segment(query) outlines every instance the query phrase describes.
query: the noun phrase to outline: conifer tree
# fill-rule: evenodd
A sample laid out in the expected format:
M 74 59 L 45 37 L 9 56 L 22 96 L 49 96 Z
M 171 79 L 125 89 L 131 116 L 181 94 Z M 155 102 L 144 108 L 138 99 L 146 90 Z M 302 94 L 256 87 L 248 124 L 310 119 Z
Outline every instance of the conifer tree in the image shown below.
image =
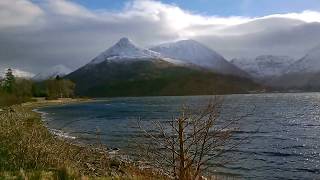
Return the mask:
M 12 69 L 9 68 L 6 73 L 5 78 L 3 84 L 3 88 L 5 92 L 10 94 L 13 93 L 14 89 L 15 82 L 15 78 L 13 74 Z

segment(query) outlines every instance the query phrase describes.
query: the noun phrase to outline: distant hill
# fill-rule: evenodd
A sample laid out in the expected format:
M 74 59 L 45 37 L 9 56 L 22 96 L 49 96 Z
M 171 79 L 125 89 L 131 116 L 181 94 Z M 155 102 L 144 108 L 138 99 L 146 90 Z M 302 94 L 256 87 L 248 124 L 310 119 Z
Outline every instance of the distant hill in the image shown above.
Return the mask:
M 307 53 L 304 57 L 294 63 L 290 66 L 288 68 L 281 77 L 275 79 L 269 83 L 271 87 L 272 86 L 277 88 L 288 89 L 309 90 L 313 91 L 316 90 L 316 91 L 320 90 L 320 83 L 319 79 L 320 75 L 320 46 L 318 46 L 313 49 Z
M 245 93 L 251 90 L 255 90 L 260 87 L 245 77 L 239 77 L 228 75 L 219 74 L 199 66 L 182 63 L 180 59 L 176 59 L 165 57 L 160 53 L 141 48 L 135 45 L 128 38 L 122 38 L 119 42 L 92 60 L 90 63 L 66 76 L 77 84 L 75 92 L 79 95 L 95 97 L 118 96 L 145 96 L 168 95 L 193 95 L 216 94 L 241 93 Z
M 35 81 L 42 81 L 54 78 L 57 76 L 59 76 L 61 77 L 66 75 L 73 71 L 70 70 L 70 69 L 63 65 L 56 65 L 41 72 L 35 75 L 32 79 Z
M 291 64 L 292 65 L 295 61 L 296 60 L 292 58 L 287 56 L 264 55 L 262 55 L 255 58 L 236 58 L 231 60 L 230 62 L 246 72 L 251 75 L 251 77 L 260 82 L 267 82 L 274 78 L 276 78 L 282 76 Z

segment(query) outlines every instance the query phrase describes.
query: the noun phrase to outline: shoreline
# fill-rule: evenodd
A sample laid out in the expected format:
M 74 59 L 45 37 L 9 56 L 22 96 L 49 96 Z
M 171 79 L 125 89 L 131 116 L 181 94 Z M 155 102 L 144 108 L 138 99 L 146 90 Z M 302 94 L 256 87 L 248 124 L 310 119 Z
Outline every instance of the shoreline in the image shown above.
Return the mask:
M 86 147 L 96 148 L 97 147 L 92 147 L 92 144 L 88 144 L 77 141 L 78 137 L 70 135 L 69 133 L 58 129 L 50 128 L 48 124 L 48 117 L 45 117 L 48 113 L 39 110 L 39 109 L 47 107 L 58 106 L 68 105 L 86 103 L 91 102 L 95 102 L 98 100 L 75 98 L 77 99 L 66 98 L 55 100 L 44 100 L 42 97 L 40 101 L 39 100 L 35 102 L 30 102 L 22 104 L 21 105 L 32 109 L 30 110 L 40 116 L 41 124 L 41 125 L 45 127 L 50 134 L 59 140 L 65 141 L 66 142 L 73 146 Z
M 94 102 L 94 100 L 90 99 L 84 99 L 78 98 L 74 99 L 68 98 L 62 98 L 64 99 L 53 100 L 49 100 L 39 99 L 38 98 L 36 102 L 30 102 L 22 104 L 22 106 L 30 106 L 32 107 L 32 111 L 40 115 L 42 123 L 48 130 L 51 133 L 55 136 L 65 139 L 71 139 L 73 140 L 77 138 L 77 137 L 69 135 L 68 134 L 67 132 L 64 132 L 58 129 L 51 128 L 47 125 L 48 119 L 48 117 L 46 117 L 47 113 L 39 110 L 39 109 L 47 107 L 56 106 L 69 105 L 74 104 L 78 104 L 90 102 Z
M 30 102 L 22 103 L 21 106 L 26 107 L 32 108 L 34 109 L 46 107 L 50 106 L 61 105 L 75 104 L 82 103 L 90 102 L 94 102 L 94 100 L 92 99 L 83 99 L 79 98 L 75 99 L 69 98 L 65 98 L 54 100 L 45 100 L 45 98 L 34 98 L 35 101 L 34 102 Z
M 49 114 L 43 111 L 38 110 L 43 107 L 39 107 L 41 108 L 36 108 L 32 110 L 34 112 L 40 115 L 42 123 L 43 123 L 43 127 L 44 125 L 52 135 L 53 133 L 53 135 L 58 137 L 59 138 L 60 138 L 64 139 L 69 140 L 67 139 L 74 140 L 78 138 L 76 136 L 72 136 L 68 133 L 58 129 L 50 128 L 48 124 L 48 122 L 52 119 L 50 119 L 46 116 Z M 47 106 L 45 107 L 49 107 L 51 106 Z
M 104 100 L 82 99 L 80 98 L 76 99 L 72 99 L 66 98 L 65 99 L 51 100 L 43 100 L 36 102 L 30 102 L 26 104 L 22 104 L 22 106 L 31 107 L 32 111 L 36 113 L 40 116 L 41 120 L 41 124 L 46 128 L 48 132 L 60 140 L 65 141 L 72 145 L 82 147 L 91 147 L 97 149 L 99 149 L 99 147 L 95 147 L 96 145 L 84 143 L 76 140 L 80 137 L 78 137 L 70 135 L 68 132 L 63 131 L 59 129 L 50 128 L 47 123 L 48 121 L 48 117 L 45 117 L 48 113 L 38 110 L 41 108 L 56 106 L 68 105 L 73 104 L 78 104 L 92 102 L 106 101 Z M 132 162 L 129 157 L 128 158 L 126 154 L 119 153 L 120 149 L 116 147 L 110 149 L 106 143 L 107 149 L 106 147 L 107 152 L 110 156 L 118 158 L 119 160 L 123 160 L 125 159 L 129 161 L 127 162 Z
M 77 139 L 77 137 L 69 135 L 69 133 L 63 131 L 58 129 L 50 128 L 48 125 L 48 121 L 49 121 L 48 117 L 46 117 L 48 113 L 39 110 L 39 109 L 47 107 L 56 106 L 67 105 L 74 104 L 78 104 L 90 102 L 94 102 L 94 100 L 90 99 L 60 99 L 58 100 L 42 100 L 35 102 L 31 102 L 23 104 L 21 105 L 24 106 L 30 106 L 32 107 L 32 111 L 40 115 L 43 126 L 45 126 L 48 130 L 50 133 L 59 138 L 61 138 L 67 140 L 73 140 Z
M 47 179 L 54 179 L 62 174 L 65 179 L 93 179 L 97 178 L 102 179 L 166 179 L 163 175 L 156 172 L 151 169 L 141 169 L 139 165 L 135 162 L 131 162 L 122 158 L 120 153 L 115 155 L 111 155 L 106 146 L 102 144 L 98 145 L 82 144 L 73 143 L 73 139 L 60 138 L 53 134 L 43 121 L 41 113 L 34 111 L 38 108 L 57 105 L 61 105 L 77 103 L 93 102 L 93 99 L 67 99 L 53 100 L 35 99 L 38 101 L 25 103 L 4 108 L 0 113 L 0 177 L 10 178 L 19 177 L 24 177 L 28 179 L 35 176 Z

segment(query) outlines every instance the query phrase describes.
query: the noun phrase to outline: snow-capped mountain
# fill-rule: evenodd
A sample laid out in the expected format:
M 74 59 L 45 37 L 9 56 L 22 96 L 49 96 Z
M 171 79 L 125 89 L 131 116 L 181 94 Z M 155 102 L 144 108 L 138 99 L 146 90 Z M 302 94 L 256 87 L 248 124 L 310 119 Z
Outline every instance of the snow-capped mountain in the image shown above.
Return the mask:
M 146 49 L 141 48 L 135 45 L 132 41 L 127 38 L 121 38 L 116 44 L 102 53 L 92 60 L 89 64 L 98 64 L 107 60 L 110 61 L 117 61 L 117 62 L 125 60 L 126 61 L 131 60 L 135 60 L 140 59 L 138 60 L 144 59 L 142 60 L 151 59 L 158 59 L 160 58 L 160 54 Z
M 295 61 L 293 58 L 286 56 L 262 55 L 255 58 L 243 58 L 235 59 L 231 60 L 231 63 L 250 74 L 253 78 L 260 79 L 265 79 L 272 78 L 280 76 L 285 73 L 285 72 L 289 66 L 293 64 Z
M 235 66 L 230 63 L 222 56 L 213 50 L 210 49 L 196 41 L 192 40 L 183 40 L 175 42 L 163 44 L 150 48 L 150 50 L 160 53 L 162 57 L 179 60 L 186 64 L 191 64 L 199 66 L 203 68 L 209 69 L 219 73 L 226 74 L 238 75 L 242 76 L 246 76 L 247 74 Z
M 320 46 L 318 46 L 310 51 L 302 58 L 291 65 L 285 72 L 281 77 L 275 79 L 269 83 L 271 86 L 285 88 L 290 88 L 306 90 L 319 90 L 320 88 L 320 81 L 318 81 L 318 78 L 320 74 Z
M 181 52 L 177 52 L 179 56 L 167 56 L 159 52 L 140 48 L 127 38 L 123 38 L 114 45 L 99 55 L 86 65 L 69 74 L 65 77 L 76 83 L 76 94 L 95 97 L 116 96 L 177 95 L 215 94 L 246 92 L 251 89 L 258 88 L 257 84 L 247 78 L 232 76 L 226 76 L 202 68 L 199 66 L 210 68 L 206 66 L 217 68 L 221 72 L 237 72 L 247 74 L 223 59 L 223 57 L 201 45 L 196 42 L 190 44 L 186 41 L 186 47 L 181 47 Z M 182 51 L 186 54 L 193 54 L 193 58 L 189 59 Z
M 307 55 L 290 66 L 286 72 L 287 74 L 294 73 L 319 73 L 320 71 L 320 46 L 318 46 L 307 53 Z
M 150 61 L 155 60 L 162 60 L 176 65 L 180 65 L 194 67 L 199 67 L 208 69 L 218 73 L 225 74 L 229 74 L 241 76 L 247 76 L 247 73 L 241 70 L 227 61 L 220 55 L 214 51 L 199 43 L 193 40 L 185 40 L 172 43 L 163 44 L 149 49 L 145 49 L 135 45 L 132 41 L 127 38 L 121 38 L 117 43 L 93 59 L 86 67 L 88 68 L 93 65 L 101 63 L 106 61 L 111 62 L 128 62 L 146 60 Z
M 16 77 L 29 79 L 33 77 L 34 75 L 33 73 L 29 72 L 19 69 L 13 68 L 12 71 L 13 75 Z M 0 69 L 0 78 L 3 77 L 5 77 L 5 75 L 7 71 L 7 69 Z
M 72 70 L 65 66 L 60 64 L 61 65 L 57 65 L 50 68 L 34 76 L 32 79 L 36 81 L 41 81 L 54 78 L 57 76 L 61 76 L 61 77 L 66 75 L 72 72 Z

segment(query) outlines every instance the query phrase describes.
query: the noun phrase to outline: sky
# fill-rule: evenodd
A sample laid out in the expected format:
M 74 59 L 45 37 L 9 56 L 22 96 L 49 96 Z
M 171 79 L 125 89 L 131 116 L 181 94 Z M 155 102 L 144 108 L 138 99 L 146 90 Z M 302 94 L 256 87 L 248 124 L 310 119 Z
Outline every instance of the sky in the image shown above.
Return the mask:
M 159 44 L 184 39 L 194 39 L 223 55 L 227 59 L 246 57 L 253 57 L 266 54 L 291 56 L 298 59 L 305 55 L 312 49 L 320 45 L 320 0 L 164 0 L 160 1 L 150 0 L 0 0 L 0 70 L 11 67 L 27 74 L 36 74 L 50 67 L 61 64 L 73 69 L 79 68 L 89 62 L 96 56 L 114 44 L 122 37 L 128 37 L 141 47 L 148 47 Z
M 161 2 L 168 4 L 172 4 L 184 9 L 194 12 L 206 15 L 233 16 L 249 16 L 253 17 L 258 16 L 264 16 L 272 14 L 281 13 L 300 12 L 306 10 L 306 9 L 320 11 L 320 4 L 319 0 L 162 0 Z M 102 9 L 113 10 L 115 11 L 120 9 L 129 1 L 125 0 L 73 0 L 73 2 L 80 4 L 88 8 L 93 10 Z

